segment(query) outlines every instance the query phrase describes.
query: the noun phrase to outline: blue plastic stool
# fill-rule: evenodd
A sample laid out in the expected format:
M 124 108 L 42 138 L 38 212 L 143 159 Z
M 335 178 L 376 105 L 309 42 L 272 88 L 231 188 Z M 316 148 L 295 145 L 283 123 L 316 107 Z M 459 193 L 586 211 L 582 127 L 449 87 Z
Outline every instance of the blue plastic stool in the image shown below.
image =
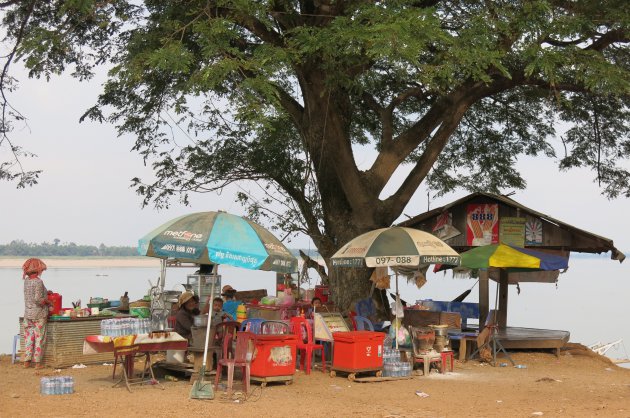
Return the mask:
M 20 335 L 18 334 L 14 336 L 13 343 L 12 359 L 12 363 L 13 365 L 16 361 L 17 351 L 16 346 L 18 346 L 19 345 Z

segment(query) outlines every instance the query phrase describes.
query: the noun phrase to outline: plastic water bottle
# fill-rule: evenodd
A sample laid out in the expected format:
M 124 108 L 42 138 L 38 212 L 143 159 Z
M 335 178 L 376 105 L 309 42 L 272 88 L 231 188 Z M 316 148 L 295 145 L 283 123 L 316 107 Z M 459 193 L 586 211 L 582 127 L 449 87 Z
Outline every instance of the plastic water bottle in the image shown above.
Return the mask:
M 43 376 L 40 380 L 40 394 L 45 395 L 47 394 L 47 382 L 48 378 L 44 377 Z
M 73 377 L 69 376 L 67 376 L 65 377 L 66 381 L 66 389 L 65 393 L 67 394 L 71 394 L 74 393 L 74 381 Z

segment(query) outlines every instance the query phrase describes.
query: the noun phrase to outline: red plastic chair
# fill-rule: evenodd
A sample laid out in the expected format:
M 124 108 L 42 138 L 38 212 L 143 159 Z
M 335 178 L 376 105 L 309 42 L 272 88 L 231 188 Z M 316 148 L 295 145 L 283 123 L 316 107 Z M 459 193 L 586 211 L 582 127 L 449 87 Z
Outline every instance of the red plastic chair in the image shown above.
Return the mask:
M 234 358 L 229 358 L 228 345 L 224 343 L 223 348 L 223 358 L 219 359 L 217 366 L 217 372 L 215 378 L 215 391 L 217 388 L 222 375 L 222 367 L 227 366 L 227 388 L 228 394 L 231 394 L 233 386 L 234 368 L 237 366 L 242 368 L 243 386 L 243 390 L 246 395 L 249 391 L 251 355 L 248 356 L 249 348 L 249 343 L 253 338 L 254 334 L 249 332 L 237 332 L 236 342 L 236 346 L 234 354 Z M 228 341 L 225 337 L 224 342 Z
M 214 334 L 210 343 L 209 349 L 213 349 L 218 356 L 225 355 L 224 353 L 227 353 L 227 357 L 233 357 L 234 353 L 232 343 L 236 338 L 237 331 L 239 330 L 240 324 L 235 321 L 227 321 L 216 324 Z M 227 346 L 228 352 L 224 351 Z
M 299 366 L 300 370 L 305 370 L 306 374 L 310 374 L 311 370 L 311 365 L 313 352 L 318 350 L 321 352 L 322 360 L 322 371 L 325 372 L 326 368 L 326 360 L 323 345 L 314 343 L 312 329 L 310 323 L 303 317 L 298 316 L 291 318 L 292 333 L 298 336 L 298 342 L 296 348 L 300 355 L 300 361 Z M 304 335 L 306 335 L 306 340 L 304 339 Z

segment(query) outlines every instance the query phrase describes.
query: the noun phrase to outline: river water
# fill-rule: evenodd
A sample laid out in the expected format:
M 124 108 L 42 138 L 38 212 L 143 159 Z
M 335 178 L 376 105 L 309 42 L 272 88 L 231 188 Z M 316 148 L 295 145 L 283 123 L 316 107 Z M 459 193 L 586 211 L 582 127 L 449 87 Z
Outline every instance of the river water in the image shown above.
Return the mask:
M 625 343 L 607 353 L 611 358 L 628 358 L 626 351 L 630 349 L 630 328 L 626 322 L 630 317 L 630 304 L 627 299 L 630 294 L 630 276 L 627 263 L 621 264 L 604 257 L 572 257 L 568 271 L 560 276 L 558 284 L 522 283 L 520 295 L 515 286 L 510 286 L 508 308 L 508 325 L 527 327 L 566 330 L 571 332 L 571 341 L 588 345 L 599 341 L 608 343 L 622 338 Z M 71 302 L 80 298 L 84 307 L 91 297 L 103 297 L 116 300 L 127 290 L 131 301 L 139 299 L 148 292 L 150 280 L 154 285 L 159 275 L 159 268 L 114 267 L 110 268 L 49 268 L 42 277 L 47 288 L 63 295 L 63 307 L 72 306 Z M 13 337 L 19 331 L 18 318 L 23 312 L 23 287 L 20 268 L 0 268 L 0 282 L 3 290 L 0 294 L 0 353 L 11 353 Z M 448 273 L 429 274 L 427 284 L 419 290 L 402 278 L 398 282 L 401 298 L 412 303 L 419 299 L 452 300 L 467 289 L 474 287 L 466 302 L 478 302 L 478 294 L 474 279 L 455 279 Z M 229 284 L 237 290 L 266 289 L 270 295 L 275 294 L 275 273 L 249 270 L 221 266 L 222 284 Z M 168 268 L 166 279 L 166 289 L 183 290 L 181 283 L 186 283 L 186 276 L 194 272 L 193 268 Z M 494 307 L 496 288 L 491 280 L 490 291 L 490 307 Z

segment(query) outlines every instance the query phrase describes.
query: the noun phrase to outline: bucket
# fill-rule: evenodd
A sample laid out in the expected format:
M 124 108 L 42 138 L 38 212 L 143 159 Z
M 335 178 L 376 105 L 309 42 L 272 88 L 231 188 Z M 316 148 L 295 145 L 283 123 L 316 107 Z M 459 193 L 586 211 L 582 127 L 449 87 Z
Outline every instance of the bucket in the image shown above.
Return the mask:
M 185 361 L 185 356 L 186 350 L 166 350 L 166 362 L 171 363 L 184 363 Z
M 57 293 L 53 293 L 52 291 L 48 291 L 47 295 L 47 299 L 52 303 L 51 307 L 49 309 L 49 314 L 52 315 L 60 315 L 62 311 L 62 297 L 61 295 Z
M 202 327 L 207 326 L 208 320 L 208 314 L 204 314 L 202 315 L 197 315 L 193 317 L 193 325 L 197 327 Z

